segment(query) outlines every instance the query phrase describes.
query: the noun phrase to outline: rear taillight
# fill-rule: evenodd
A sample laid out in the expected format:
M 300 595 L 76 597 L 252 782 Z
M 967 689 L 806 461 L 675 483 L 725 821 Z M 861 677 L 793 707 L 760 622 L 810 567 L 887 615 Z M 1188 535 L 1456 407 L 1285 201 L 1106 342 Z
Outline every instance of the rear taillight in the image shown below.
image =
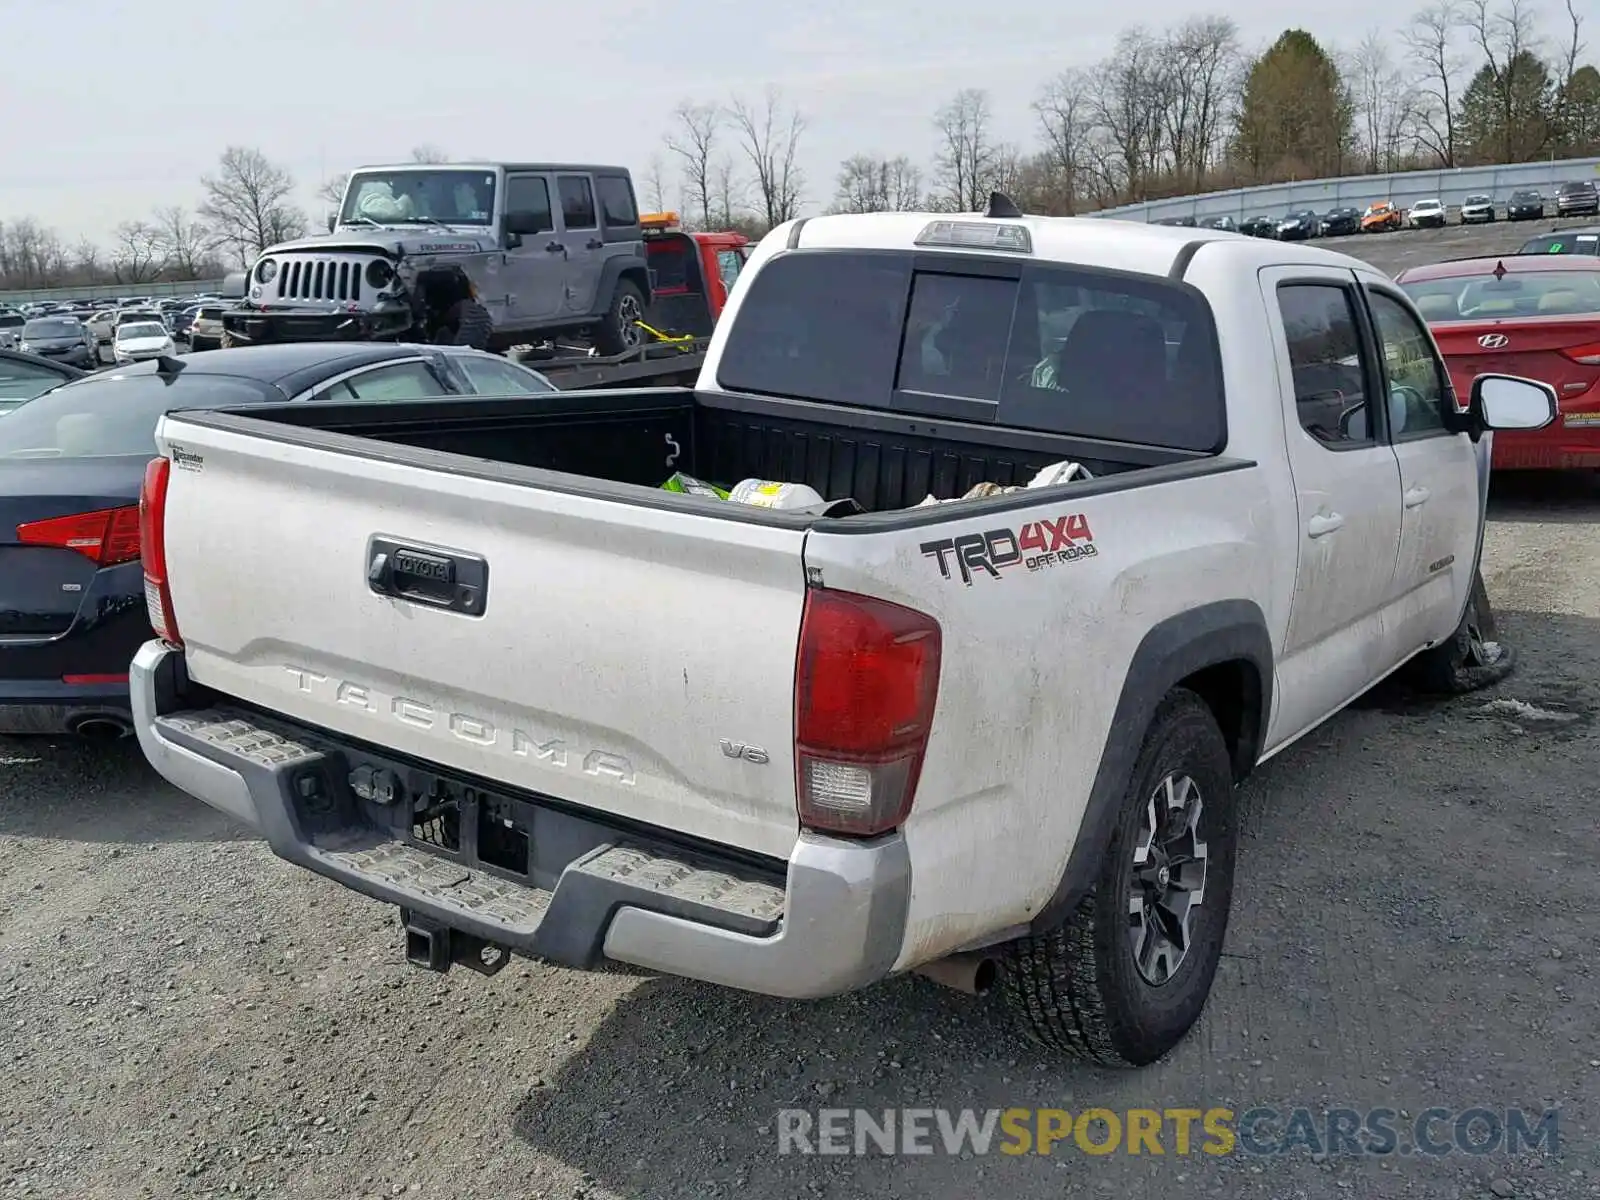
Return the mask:
M 795 682 L 797 802 L 801 824 L 808 829 L 865 837 L 902 825 L 913 803 L 935 707 L 941 660 L 941 629 L 933 617 L 895 604 L 842 591 L 815 588 L 807 592 L 801 627 Z
M 165 552 L 164 527 L 165 508 L 170 472 L 170 461 L 164 457 L 151 460 L 146 469 L 138 509 L 145 596 L 149 620 L 156 634 L 164 641 L 175 646 L 182 646 L 171 597 Z
M 73 550 L 87 557 L 98 566 L 105 567 L 133 561 L 141 555 L 139 511 L 136 505 L 70 515 L 22 524 L 16 530 L 17 539 L 21 544 Z
M 1600 365 L 1600 342 L 1594 342 L 1563 349 L 1561 353 L 1573 361 L 1585 365 Z

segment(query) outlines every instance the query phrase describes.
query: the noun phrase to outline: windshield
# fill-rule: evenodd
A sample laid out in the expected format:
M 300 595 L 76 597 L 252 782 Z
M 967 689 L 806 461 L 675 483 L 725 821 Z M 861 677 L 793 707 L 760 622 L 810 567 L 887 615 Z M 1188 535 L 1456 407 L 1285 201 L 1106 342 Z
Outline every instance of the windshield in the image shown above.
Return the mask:
M 183 374 L 168 378 L 152 372 L 135 375 L 99 375 L 67 385 L 20 406 L 0 421 L 0 458 L 63 457 L 94 457 L 156 454 L 155 430 L 159 417 L 172 409 L 184 407 L 219 407 L 286 400 L 281 391 L 256 381 L 236 377 Z
M 486 226 L 491 223 L 495 198 L 495 175 L 484 170 L 401 170 L 364 172 L 354 175 L 346 192 L 340 223 L 433 223 Z
M 82 327 L 77 321 L 57 320 L 35 320 L 27 322 L 23 329 L 24 338 L 55 338 L 79 336 Z
M 1560 188 L 1560 192 L 1567 195 L 1580 193 L 1589 189 L 1592 185 L 1582 181 L 1563 183 Z
M 1369 206 L 1366 211 L 1366 215 L 1375 215 L 1387 211 L 1390 206 L 1386 203 L 1376 203 Z
M 1600 233 L 1580 233 L 1543 235 L 1527 242 L 1518 251 L 1518 255 L 1539 254 L 1573 254 L 1600 255 Z
M 1487 204 L 1491 202 L 1491 198 L 1486 195 L 1468 195 L 1463 203 L 1469 205 L 1476 205 Z
M 0 328 L 14 328 L 24 326 L 26 319 L 18 314 L 10 313 L 0 314 Z
M 116 330 L 116 339 L 121 340 L 129 340 L 145 338 L 157 338 L 164 337 L 166 333 L 164 326 L 151 322 L 136 322 L 124 324 Z
M 1408 283 L 1401 281 L 1401 286 L 1430 320 L 1470 320 L 1583 315 L 1600 313 L 1600 267 L 1593 271 L 1518 271 L 1497 279 L 1492 273 L 1469 277 L 1456 276 Z

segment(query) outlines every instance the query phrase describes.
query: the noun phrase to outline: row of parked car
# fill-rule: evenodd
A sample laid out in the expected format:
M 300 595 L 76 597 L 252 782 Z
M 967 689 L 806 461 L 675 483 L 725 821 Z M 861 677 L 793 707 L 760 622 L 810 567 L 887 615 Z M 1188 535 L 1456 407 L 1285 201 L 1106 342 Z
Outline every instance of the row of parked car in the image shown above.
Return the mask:
M 1263 213 L 1240 220 L 1227 214 L 1164 218 L 1154 222 L 1158 224 L 1230 230 L 1257 237 L 1292 240 L 1445 226 L 1448 222 L 1448 206 L 1439 197 L 1417 201 L 1407 210 L 1389 200 L 1375 201 L 1364 210 L 1351 206 L 1337 207 L 1322 213 L 1309 209 L 1293 211 L 1277 218 Z M 1496 222 L 1502 207 L 1509 221 L 1543 219 L 1547 214 L 1547 198 L 1537 189 L 1515 190 L 1502 206 L 1488 192 L 1466 195 L 1457 211 L 1457 220 L 1462 225 Z M 1560 184 L 1549 207 L 1558 218 L 1600 213 L 1600 193 L 1592 181 L 1578 180 Z
M 107 363 L 124 364 L 173 352 L 179 340 L 195 350 L 220 348 L 222 313 L 230 302 L 215 298 L 202 298 L 194 302 L 186 300 L 141 300 L 97 310 L 68 304 L 14 308 L 0 306 L 0 349 L 16 350 L 53 359 L 84 370 L 92 370 Z

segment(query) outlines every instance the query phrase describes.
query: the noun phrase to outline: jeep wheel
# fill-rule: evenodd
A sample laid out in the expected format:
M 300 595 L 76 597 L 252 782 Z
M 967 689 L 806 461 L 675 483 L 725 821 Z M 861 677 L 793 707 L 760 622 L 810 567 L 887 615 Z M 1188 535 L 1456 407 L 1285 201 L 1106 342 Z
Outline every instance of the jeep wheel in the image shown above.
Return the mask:
M 1077 910 L 1058 929 L 1025 937 L 1010 945 L 1002 961 L 1002 990 L 1025 1034 L 1046 1047 L 1107 1066 L 1142 1066 L 1162 1058 L 1180 1042 L 1203 1011 L 1219 963 L 1229 915 L 1237 842 L 1233 778 L 1228 750 L 1211 710 L 1191 691 L 1176 688 L 1160 705 L 1149 727 L 1126 790 L 1098 877 Z
M 450 314 L 455 318 L 455 325 L 445 325 L 434 339 L 437 343 L 470 347 L 479 350 L 486 350 L 494 333 L 494 322 L 487 309 L 475 300 L 464 300 Z
M 1410 680 L 1419 690 L 1439 695 L 1457 695 L 1475 691 L 1505 679 L 1514 670 L 1515 656 L 1512 650 L 1497 640 L 1497 624 L 1481 573 L 1476 573 L 1466 609 L 1455 633 L 1443 642 L 1417 656 L 1407 669 Z
M 218 342 L 218 348 L 223 349 L 234 348 L 236 344 L 232 336 L 228 331 L 224 330 L 220 335 Z
M 600 354 L 615 355 L 638 349 L 643 343 L 645 335 L 639 323 L 644 317 L 644 298 L 636 284 L 622 279 L 617 285 L 610 307 L 600 325 L 597 341 Z

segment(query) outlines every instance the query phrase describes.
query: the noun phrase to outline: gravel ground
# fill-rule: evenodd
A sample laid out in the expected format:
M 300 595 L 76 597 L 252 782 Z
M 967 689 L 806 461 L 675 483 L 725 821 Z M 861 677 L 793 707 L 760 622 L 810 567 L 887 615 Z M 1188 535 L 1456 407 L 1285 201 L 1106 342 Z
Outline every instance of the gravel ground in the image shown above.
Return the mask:
M 1312 244 L 1355 256 L 1391 274 L 1396 274 L 1408 267 L 1452 259 L 1511 253 L 1531 238 L 1554 229 L 1600 225 L 1600 221 L 1593 217 L 1508 222 L 1503 219 L 1492 224 L 1467 226 L 1449 225 L 1443 228 L 1319 239 Z
M 1245 790 L 1246 833 L 1227 956 L 1203 1024 L 1170 1060 L 1140 1073 L 1105 1073 L 1050 1061 L 1006 1033 L 998 1006 L 910 978 L 836 1001 L 774 1002 L 680 981 L 516 964 L 488 981 L 466 972 L 436 977 L 405 966 L 393 912 L 281 863 L 220 816 L 158 781 L 132 745 L 0 740 L 0 1197 L 268 1196 L 792 1200 L 797 1197 L 1036 1200 L 1163 1193 L 1170 1200 L 1517 1196 L 1572 1200 L 1600 1195 L 1600 999 L 1593 952 L 1600 901 L 1600 828 L 1586 806 L 1600 752 L 1593 723 L 1600 690 L 1600 488 L 1564 478 L 1497 491 L 1484 571 L 1520 671 L 1488 693 L 1439 704 L 1384 687 L 1263 768 Z M 1250 1107 L 1561 1108 L 1560 1155 L 1419 1158 L 1173 1156 L 1090 1158 L 1066 1146 L 1051 1157 L 812 1158 L 777 1154 L 776 1111 L 789 1107 Z

